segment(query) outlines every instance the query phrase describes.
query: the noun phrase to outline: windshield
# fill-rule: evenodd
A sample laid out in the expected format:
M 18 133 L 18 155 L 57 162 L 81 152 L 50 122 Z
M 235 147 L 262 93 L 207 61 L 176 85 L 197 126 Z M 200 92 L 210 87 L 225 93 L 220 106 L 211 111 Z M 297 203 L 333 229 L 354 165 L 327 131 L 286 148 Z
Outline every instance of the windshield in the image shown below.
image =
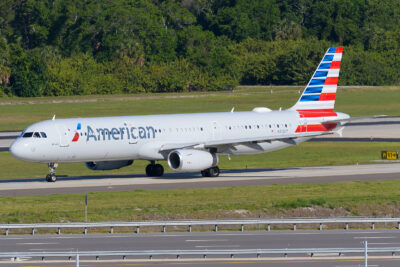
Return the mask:
M 30 137 L 39 138 L 47 138 L 47 134 L 44 132 L 26 132 L 22 134 L 22 138 L 32 138 Z
M 22 137 L 25 138 L 29 138 L 33 136 L 33 132 L 27 132 L 25 133 L 24 133 Z

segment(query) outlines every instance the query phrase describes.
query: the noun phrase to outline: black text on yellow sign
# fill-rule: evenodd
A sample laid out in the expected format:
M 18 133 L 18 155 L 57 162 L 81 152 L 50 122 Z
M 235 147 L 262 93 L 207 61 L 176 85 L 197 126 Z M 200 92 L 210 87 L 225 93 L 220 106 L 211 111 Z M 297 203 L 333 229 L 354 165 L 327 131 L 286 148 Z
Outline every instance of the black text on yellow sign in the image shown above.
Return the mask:
M 397 160 L 398 158 L 398 152 L 394 151 L 382 151 L 381 154 L 381 158 L 385 160 Z

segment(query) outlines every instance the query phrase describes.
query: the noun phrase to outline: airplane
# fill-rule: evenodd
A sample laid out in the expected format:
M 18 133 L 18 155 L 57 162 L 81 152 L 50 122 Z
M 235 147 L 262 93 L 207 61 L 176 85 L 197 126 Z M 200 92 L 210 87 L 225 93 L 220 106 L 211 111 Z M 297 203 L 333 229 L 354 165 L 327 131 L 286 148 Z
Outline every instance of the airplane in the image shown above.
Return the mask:
M 334 107 L 342 55 L 343 47 L 331 47 L 327 50 L 309 82 L 295 105 L 285 110 L 274 110 L 264 107 L 256 107 L 251 111 L 235 112 L 232 108 L 231 112 L 179 114 L 131 116 L 55 119 L 38 122 L 26 128 L 10 147 L 10 153 L 16 158 L 24 161 L 48 164 L 50 170 L 45 180 L 54 183 L 57 179 L 55 171 L 59 163 L 82 162 L 91 170 L 112 170 L 131 165 L 136 160 L 145 160 L 150 162 L 146 168 L 146 175 L 150 177 L 161 177 L 164 173 L 164 168 L 157 161 L 166 160 L 173 171 L 180 172 L 201 172 L 202 177 L 216 177 L 221 173 L 218 164 L 218 157 L 222 155 L 240 155 L 266 153 L 295 145 L 317 136 L 342 132 L 345 124 L 351 119 L 349 115 L 334 111 Z

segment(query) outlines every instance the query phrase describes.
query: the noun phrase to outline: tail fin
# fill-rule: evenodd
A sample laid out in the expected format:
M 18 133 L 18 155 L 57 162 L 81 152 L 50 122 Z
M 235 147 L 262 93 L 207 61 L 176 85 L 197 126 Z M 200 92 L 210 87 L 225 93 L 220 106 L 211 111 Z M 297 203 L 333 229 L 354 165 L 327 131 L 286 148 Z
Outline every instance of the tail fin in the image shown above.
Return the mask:
M 293 107 L 289 108 L 300 111 L 327 111 L 325 112 L 333 111 L 335 100 L 340 69 L 343 47 L 330 47 L 325 54 L 323 58 L 306 87 L 297 103 Z

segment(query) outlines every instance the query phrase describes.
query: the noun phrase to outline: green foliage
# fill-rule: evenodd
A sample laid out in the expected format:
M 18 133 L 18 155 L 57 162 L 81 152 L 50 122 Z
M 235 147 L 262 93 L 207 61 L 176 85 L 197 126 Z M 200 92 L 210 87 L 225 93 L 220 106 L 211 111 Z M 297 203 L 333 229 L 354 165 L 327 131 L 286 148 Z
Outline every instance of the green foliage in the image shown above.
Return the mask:
M 24 50 L 18 46 L 14 45 L 13 44 L 11 53 L 12 67 L 11 84 L 15 95 L 24 97 L 41 96 L 43 92 L 43 88 L 47 80 L 47 67 L 43 59 L 37 54 L 33 51 L 28 51 Z
M 345 85 L 399 85 L 400 49 L 400 2 L 388 0 L 331 0 L 325 1 L 295 0 L 133 0 L 97 1 L 3 0 L 0 4 L 0 90 L 3 95 L 14 94 L 19 96 L 132 93 L 141 92 L 169 92 L 221 90 L 227 85 L 285 84 L 289 85 L 306 83 L 324 51 L 330 46 L 345 45 L 340 84 Z

